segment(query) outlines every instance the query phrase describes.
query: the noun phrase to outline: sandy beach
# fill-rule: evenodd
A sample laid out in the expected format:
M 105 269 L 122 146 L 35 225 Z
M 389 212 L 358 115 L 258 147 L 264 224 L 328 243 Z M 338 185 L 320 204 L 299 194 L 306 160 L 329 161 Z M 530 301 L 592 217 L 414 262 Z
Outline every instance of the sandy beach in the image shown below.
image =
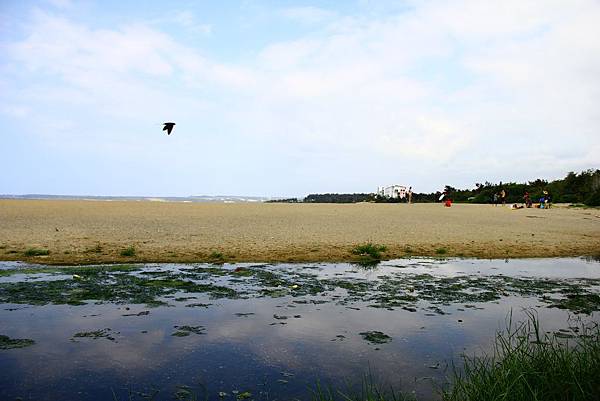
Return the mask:
M 349 204 L 189 203 L 116 201 L 0 200 L 0 259 L 52 264 L 132 262 L 197 262 L 215 260 L 215 255 L 222 254 L 222 260 L 234 262 L 313 261 L 353 261 L 352 247 L 369 242 L 385 245 L 388 249 L 383 256 L 387 259 L 411 256 L 456 256 L 490 258 L 598 255 L 600 251 L 600 210 L 558 207 L 548 210 L 530 209 L 514 210 L 502 206 L 456 204 L 449 209 L 437 204 Z M 32 248 L 49 250 L 49 255 L 27 256 L 25 251 Z M 135 256 L 122 256 L 121 251 L 130 246 L 135 249 Z

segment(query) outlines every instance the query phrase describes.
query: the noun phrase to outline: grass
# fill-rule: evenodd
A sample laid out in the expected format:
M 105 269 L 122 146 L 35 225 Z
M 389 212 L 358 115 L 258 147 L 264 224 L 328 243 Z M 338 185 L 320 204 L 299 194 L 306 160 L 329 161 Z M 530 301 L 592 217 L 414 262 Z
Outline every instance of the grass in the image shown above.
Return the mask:
M 213 251 L 209 256 L 209 259 L 214 260 L 223 260 L 224 258 L 224 257 L 223 253 L 217 251 Z
M 443 248 L 437 248 L 435 251 L 436 254 L 441 255 L 445 254 L 447 253 L 447 249 Z
M 129 246 L 121 251 L 120 254 L 122 256 L 129 257 L 133 257 L 136 255 L 136 251 L 134 247 L 133 246 Z
M 382 256 L 381 253 L 386 251 L 387 247 L 383 245 L 379 245 L 371 243 L 367 243 L 362 245 L 358 245 L 351 250 L 351 253 L 360 257 L 358 261 L 359 264 L 365 266 L 370 266 L 378 264 L 380 261 Z
M 568 336 L 562 331 L 555 333 L 544 333 L 534 312 L 527 312 L 528 317 L 526 321 L 513 325 L 510 318 L 506 330 L 497 333 L 493 352 L 489 355 L 478 357 L 464 357 L 464 366 L 462 370 L 455 369 L 448 388 L 440 394 L 443 401 L 575 401 L 600 400 L 600 328 L 597 323 L 586 324 L 580 323 L 578 327 L 571 327 L 571 332 Z M 391 387 L 387 392 L 383 386 L 376 384 L 370 374 L 363 379 L 361 388 L 357 391 L 348 386 L 347 391 L 326 387 L 317 382 L 310 398 L 314 401 L 381 401 L 416 400 L 413 396 L 395 392 Z
M 578 401 L 600 399 L 600 329 L 597 324 L 590 327 L 583 326 L 569 335 L 570 339 L 564 340 L 565 334 L 555 333 L 543 333 L 540 328 L 539 321 L 533 312 L 528 312 L 528 320 L 515 326 L 510 322 L 506 331 L 497 334 L 493 354 L 483 357 L 465 357 L 463 373 L 455 371 L 452 387 L 442 395 L 445 401 L 476 401 L 525 400 L 554 401 L 565 400 Z
M 391 386 L 387 391 L 383 386 L 376 383 L 372 375 L 368 374 L 363 377 L 360 389 L 357 390 L 348 385 L 346 390 L 335 389 L 330 386 L 324 388 L 318 380 L 312 392 L 311 397 L 311 401 L 413 401 L 417 399 L 413 396 L 395 392 Z
M 24 253 L 25 256 L 43 256 L 51 254 L 49 253 L 51 252 L 47 249 L 29 248 Z

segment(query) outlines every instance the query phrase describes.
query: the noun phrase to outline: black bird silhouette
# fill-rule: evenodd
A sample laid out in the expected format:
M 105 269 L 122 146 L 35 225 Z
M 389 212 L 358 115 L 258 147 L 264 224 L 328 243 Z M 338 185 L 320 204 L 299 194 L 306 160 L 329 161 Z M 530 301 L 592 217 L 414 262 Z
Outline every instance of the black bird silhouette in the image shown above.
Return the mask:
M 163 124 L 164 126 L 163 131 L 167 131 L 167 134 L 170 135 L 173 129 L 176 124 L 177 123 L 171 122 L 167 122 Z

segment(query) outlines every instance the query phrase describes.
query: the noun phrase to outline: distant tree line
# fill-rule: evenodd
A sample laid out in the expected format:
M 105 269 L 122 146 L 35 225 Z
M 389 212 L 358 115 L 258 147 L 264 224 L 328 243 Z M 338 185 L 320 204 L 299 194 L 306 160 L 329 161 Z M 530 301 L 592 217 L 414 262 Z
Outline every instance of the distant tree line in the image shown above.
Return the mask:
M 348 203 L 367 202 L 374 201 L 374 194 L 359 193 L 351 194 L 338 194 L 328 193 L 326 194 L 311 194 L 304 198 L 304 203 Z
M 494 194 L 499 194 L 503 189 L 506 193 L 506 203 L 522 203 L 525 192 L 529 193 L 534 203 L 543 196 L 546 190 L 549 194 L 553 203 L 561 203 L 584 204 L 591 206 L 600 206 L 600 170 L 589 169 L 580 173 L 569 172 L 565 178 L 549 182 L 542 179 L 538 179 L 524 183 L 501 183 L 495 184 L 488 182 L 475 184 L 475 189 L 457 189 L 450 186 L 445 186 L 444 193 L 456 202 L 485 203 L 492 203 Z
M 570 171 L 565 178 L 549 182 L 540 178 L 526 183 L 494 183 L 488 182 L 476 183 L 474 189 L 458 189 L 446 184 L 443 193 L 455 202 L 470 203 L 492 203 L 494 195 L 504 190 L 506 194 L 506 203 L 522 203 L 524 195 L 527 191 L 534 203 L 543 196 L 543 191 L 547 191 L 554 203 L 584 204 L 590 206 L 600 206 L 600 170 L 589 169 L 578 174 Z M 310 203 L 341 203 L 374 202 L 396 203 L 407 201 L 394 198 L 388 198 L 373 194 L 360 193 L 356 194 L 329 194 L 311 194 L 304 198 L 303 202 Z M 443 192 L 435 192 L 433 193 L 414 193 L 412 199 L 414 203 L 436 202 Z
M 301 202 L 297 199 L 299 198 L 287 198 L 283 199 L 275 199 L 267 200 L 266 203 L 296 203 Z

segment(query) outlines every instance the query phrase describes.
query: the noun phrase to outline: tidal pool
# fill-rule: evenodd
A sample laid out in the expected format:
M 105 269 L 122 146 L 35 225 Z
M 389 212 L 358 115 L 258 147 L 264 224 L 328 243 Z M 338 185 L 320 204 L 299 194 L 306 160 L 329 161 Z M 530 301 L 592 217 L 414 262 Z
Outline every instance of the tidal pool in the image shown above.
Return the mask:
M 349 264 L 162 264 L 56 267 L 0 262 L 0 399 L 46 400 L 239 399 L 272 400 L 309 400 L 317 382 L 343 389 L 359 385 L 367 373 L 378 383 L 415 396 L 420 400 L 439 399 L 439 389 L 446 387 L 453 366 L 460 370 L 462 354 L 479 355 L 490 350 L 497 330 L 505 328 L 510 315 L 513 321 L 525 320 L 525 310 L 536 312 L 544 330 L 568 336 L 579 321 L 600 323 L 600 262 L 582 258 L 491 260 L 417 258 L 388 261 L 370 268 Z

